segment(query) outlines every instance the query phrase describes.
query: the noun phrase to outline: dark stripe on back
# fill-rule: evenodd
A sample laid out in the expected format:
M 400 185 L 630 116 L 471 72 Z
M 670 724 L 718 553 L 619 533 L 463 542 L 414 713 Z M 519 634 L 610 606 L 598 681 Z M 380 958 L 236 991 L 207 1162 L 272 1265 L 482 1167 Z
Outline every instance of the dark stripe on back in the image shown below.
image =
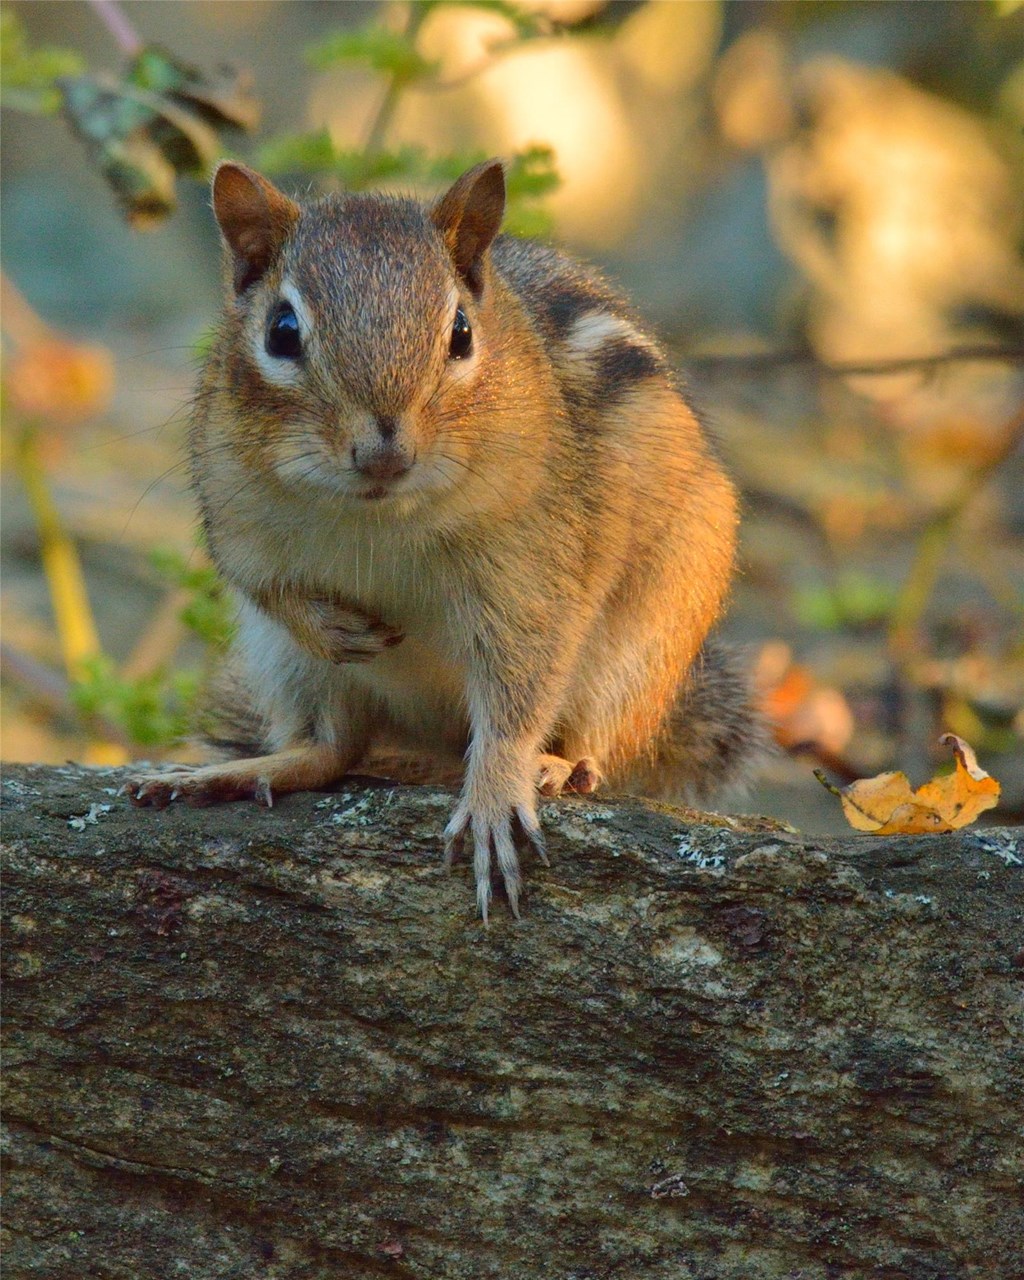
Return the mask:
M 662 371 L 662 363 L 657 354 L 645 346 L 639 346 L 625 336 L 604 341 L 593 353 L 592 359 L 595 382 L 595 394 L 600 401 L 615 397 L 631 389 L 637 384 Z
M 586 283 L 565 279 L 554 279 L 545 285 L 531 305 L 535 308 L 546 331 L 557 340 L 563 340 L 580 317 L 590 311 L 603 310 L 603 299 L 600 290 L 588 287 Z

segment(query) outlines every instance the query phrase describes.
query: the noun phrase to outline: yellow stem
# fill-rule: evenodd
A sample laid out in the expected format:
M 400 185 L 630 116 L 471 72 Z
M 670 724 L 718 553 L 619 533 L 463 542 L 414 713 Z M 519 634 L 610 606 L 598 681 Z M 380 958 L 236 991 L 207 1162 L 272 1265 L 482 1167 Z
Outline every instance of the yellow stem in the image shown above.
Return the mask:
M 39 450 L 37 431 L 32 425 L 23 430 L 18 455 L 19 471 L 31 506 L 40 540 L 41 556 L 68 678 L 73 682 L 81 677 L 85 663 L 100 654 L 99 641 L 77 551 L 63 527 L 51 493 Z

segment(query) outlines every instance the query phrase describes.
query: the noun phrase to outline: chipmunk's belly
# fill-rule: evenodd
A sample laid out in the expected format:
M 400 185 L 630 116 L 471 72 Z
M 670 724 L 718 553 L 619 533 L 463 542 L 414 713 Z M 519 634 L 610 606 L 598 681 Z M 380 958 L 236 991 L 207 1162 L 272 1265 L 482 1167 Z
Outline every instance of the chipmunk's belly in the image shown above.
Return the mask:
M 416 745 L 439 751 L 463 752 L 468 736 L 464 672 L 458 665 L 442 656 L 436 645 L 408 633 L 402 643 L 364 664 L 351 665 L 347 670 L 347 677 L 355 688 L 366 692 L 384 710 L 386 722 L 380 729 Z

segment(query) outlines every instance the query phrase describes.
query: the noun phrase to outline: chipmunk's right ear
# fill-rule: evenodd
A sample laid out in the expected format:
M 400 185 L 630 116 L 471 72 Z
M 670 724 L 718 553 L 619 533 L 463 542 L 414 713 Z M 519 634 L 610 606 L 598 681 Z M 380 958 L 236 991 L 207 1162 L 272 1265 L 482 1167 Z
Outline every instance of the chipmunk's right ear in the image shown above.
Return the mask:
M 236 292 L 241 293 L 266 273 L 299 215 L 299 207 L 259 174 L 243 165 L 228 161 L 219 165 L 215 172 L 212 185 L 213 207 L 216 219 L 233 258 L 233 281 Z
M 466 281 L 474 295 L 479 296 L 483 287 L 483 265 L 484 255 L 499 231 L 505 208 L 505 191 L 504 168 L 499 160 L 488 160 L 465 172 L 430 210 L 431 219 L 443 237 L 460 276 Z

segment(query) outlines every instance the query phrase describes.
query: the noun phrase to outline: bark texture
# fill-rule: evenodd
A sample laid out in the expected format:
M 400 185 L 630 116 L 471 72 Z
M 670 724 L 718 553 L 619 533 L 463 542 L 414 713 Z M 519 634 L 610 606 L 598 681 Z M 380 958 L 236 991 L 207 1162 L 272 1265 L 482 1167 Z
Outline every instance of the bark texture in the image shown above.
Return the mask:
M 633 800 L 559 801 L 544 807 L 552 867 L 529 866 L 525 918 L 517 924 L 498 903 L 488 931 L 476 920 L 468 868 L 443 874 L 438 840 L 452 797 L 437 790 L 352 783 L 336 794 L 289 797 L 269 812 L 250 805 L 138 812 L 116 795 L 118 772 L 9 767 L 5 777 L 6 1151 L 5 1276 L 118 1280 L 411 1277 L 433 1280 L 640 1280 L 876 1277 L 913 1280 L 1012 1277 L 1021 1273 L 1024 1082 L 1024 853 L 1015 831 L 994 829 L 934 837 L 818 839 Z

